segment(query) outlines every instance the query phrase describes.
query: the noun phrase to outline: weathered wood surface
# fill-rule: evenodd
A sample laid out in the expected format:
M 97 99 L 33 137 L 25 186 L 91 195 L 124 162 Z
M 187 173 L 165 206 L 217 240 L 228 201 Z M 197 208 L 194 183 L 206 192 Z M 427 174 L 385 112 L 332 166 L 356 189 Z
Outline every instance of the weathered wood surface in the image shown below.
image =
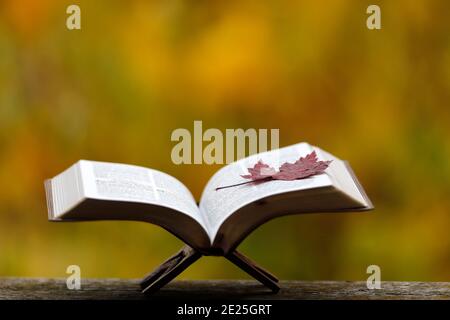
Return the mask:
M 382 290 L 368 290 L 365 282 L 309 281 L 280 281 L 281 290 L 277 294 L 273 294 L 266 288 L 257 282 L 248 280 L 220 280 L 198 281 L 175 281 L 169 284 L 156 294 L 149 296 L 140 293 L 139 280 L 101 279 L 82 279 L 81 290 L 68 290 L 64 279 L 18 278 L 0 278 L 0 299 L 93 299 L 97 300 L 112 299 L 137 300 L 144 299 L 158 300 L 163 299 L 198 300 L 211 299 L 321 299 L 450 299 L 450 282 L 382 282 Z

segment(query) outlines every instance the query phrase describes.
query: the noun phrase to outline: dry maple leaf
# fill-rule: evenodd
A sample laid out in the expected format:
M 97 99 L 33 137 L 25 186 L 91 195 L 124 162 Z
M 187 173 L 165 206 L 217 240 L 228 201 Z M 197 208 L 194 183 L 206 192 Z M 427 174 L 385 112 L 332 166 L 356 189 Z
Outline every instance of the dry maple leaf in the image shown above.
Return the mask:
M 300 157 L 295 163 L 285 163 L 281 165 L 278 172 L 271 177 L 275 180 L 293 180 L 306 178 L 315 175 L 324 173 L 325 169 L 330 165 L 331 161 L 318 161 L 316 152 L 314 150 L 313 152 L 304 157 Z
M 254 182 L 263 182 L 273 180 L 283 180 L 288 181 L 306 178 L 315 175 L 322 174 L 332 161 L 319 161 L 317 158 L 317 153 L 314 151 L 304 157 L 300 157 L 296 162 L 292 163 L 286 162 L 280 166 L 279 171 L 277 171 L 273 168 L 259 160 L 254 166 L 253 168 L 248 168 L 249 174 L 240 176 L 244 178 L 251 180 L 240 183 L 216 188 L 216 190 L 237 186 Z

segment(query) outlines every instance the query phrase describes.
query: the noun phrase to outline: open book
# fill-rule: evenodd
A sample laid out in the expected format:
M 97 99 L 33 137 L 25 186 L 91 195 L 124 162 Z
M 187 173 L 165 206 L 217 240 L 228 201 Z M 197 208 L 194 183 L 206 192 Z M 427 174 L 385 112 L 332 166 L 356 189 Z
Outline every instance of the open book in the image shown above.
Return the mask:
M 347 163 L 320 149 L 304 142 L 291 146 L 254 155 L 225 166 L 212 176 L 205 188 L 198 205 L 187 187 L 177 179 L 165 173 L 152 169 L 131 165 L 81 160 L 54 178 L 45 181 L 49 219 L 53 221 L 118 220 L 132 220 L 149 222 L 160 226 L 171 232 L 193 248 L 204 254 L 224 255 L 235 249 L 242 240 L 253 230 L 270 219 L 284 215 L 300 213 L 368 210 L 373 206 Z M 325 173 L 301 180 L 285 181 L 275 180 L 258 184 L 251 183 L 216 191 L 217 187 L 235 184 L 245 181 L 241 176 L 259 160 L 276 167 L 285 162 L 292 162 L 315 150 L 319 160 L 333 160 Z

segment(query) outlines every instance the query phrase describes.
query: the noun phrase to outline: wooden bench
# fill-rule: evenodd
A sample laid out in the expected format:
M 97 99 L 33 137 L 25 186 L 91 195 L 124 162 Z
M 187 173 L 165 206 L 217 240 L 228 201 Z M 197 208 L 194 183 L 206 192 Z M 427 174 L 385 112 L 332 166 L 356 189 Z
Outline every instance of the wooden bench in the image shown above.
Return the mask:
M 329 281 L 280 281 L 281 290 L 276 294 L 272 293 L 258 282 L 249 280 L 208 280 L 202 281 L 180 280 L 170 283 L 154 295 L 145 295 L 140 292 L 139 280 L 111 279 L 81 279 L 81 290 L 68 290 L 64 279 L 28 278 L 0 278 L 0 299 L 92 299 L 96 300 L 111 299 L 139 300 L 144 299 L 173 299 L 194 300 L 218 299 L 222 300 L 233 299 L 381 299 L 450 299 L 450 282 L 382 282 L 382 290 L 368 290 L 365 282 Z

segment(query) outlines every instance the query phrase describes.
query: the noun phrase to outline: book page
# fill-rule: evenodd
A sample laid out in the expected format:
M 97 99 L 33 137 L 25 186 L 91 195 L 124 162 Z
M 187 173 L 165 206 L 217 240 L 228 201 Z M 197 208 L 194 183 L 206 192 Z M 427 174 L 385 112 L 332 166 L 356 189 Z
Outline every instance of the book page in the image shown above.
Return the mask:
M 345 163 L 331 154 L 317 147 L 314 147 L 318 156 L 323 158 L 332 159 L 334 160 L 332 164 L 329 168 L 330 176 L 333 180 L 333 184 L 339 189 L 345 192 L 354 199 L 359 202 L 365 206 L 369 205 L 368 204 L 359 190 L 354 179 L 350 174 L 346 167 Z
M 209 181 L 203 192 L 200 203 L 200 211 L 206 223 L 210 238 L 214 238 L 220 226 L 226 218 L 240 208 L 248 204 L 269 196 L 287 192 L 328 186 L 332 184 L 330 177 L 326 174 L 318 175 L 305 179 L 289 181 L 281 181 L 273 180 L 269 182 L 257 184 L 252 183 L 220 190 L 214 190 L 218 187 L 231 185 L 241 183 L 249 180 L 241 177 L 240 175 L 248 174 L 247 168 L 252 166 L 260 160 L 276 169 L 284 162 L 295 162 L 300 156 L 304 156 L 313 151 L 313 147 L 306 143 L 301 143 L 295 145 L 254 155 L 231 164 L 224 167 L 215 174 Z M 319 160 L 329 160 L 327 159 L 321 159 L 319 155 Z
M 173 177 L 157 170 L 131 165 L 81 160 L 80 164 L 84 193 L 87 198 L 121 201 L 138 202 L 153 204 L 171 208 L 186 214 L 198 221 L 204 228 L 204 224 L 194 198 L 188 189 L 179 181 Z

